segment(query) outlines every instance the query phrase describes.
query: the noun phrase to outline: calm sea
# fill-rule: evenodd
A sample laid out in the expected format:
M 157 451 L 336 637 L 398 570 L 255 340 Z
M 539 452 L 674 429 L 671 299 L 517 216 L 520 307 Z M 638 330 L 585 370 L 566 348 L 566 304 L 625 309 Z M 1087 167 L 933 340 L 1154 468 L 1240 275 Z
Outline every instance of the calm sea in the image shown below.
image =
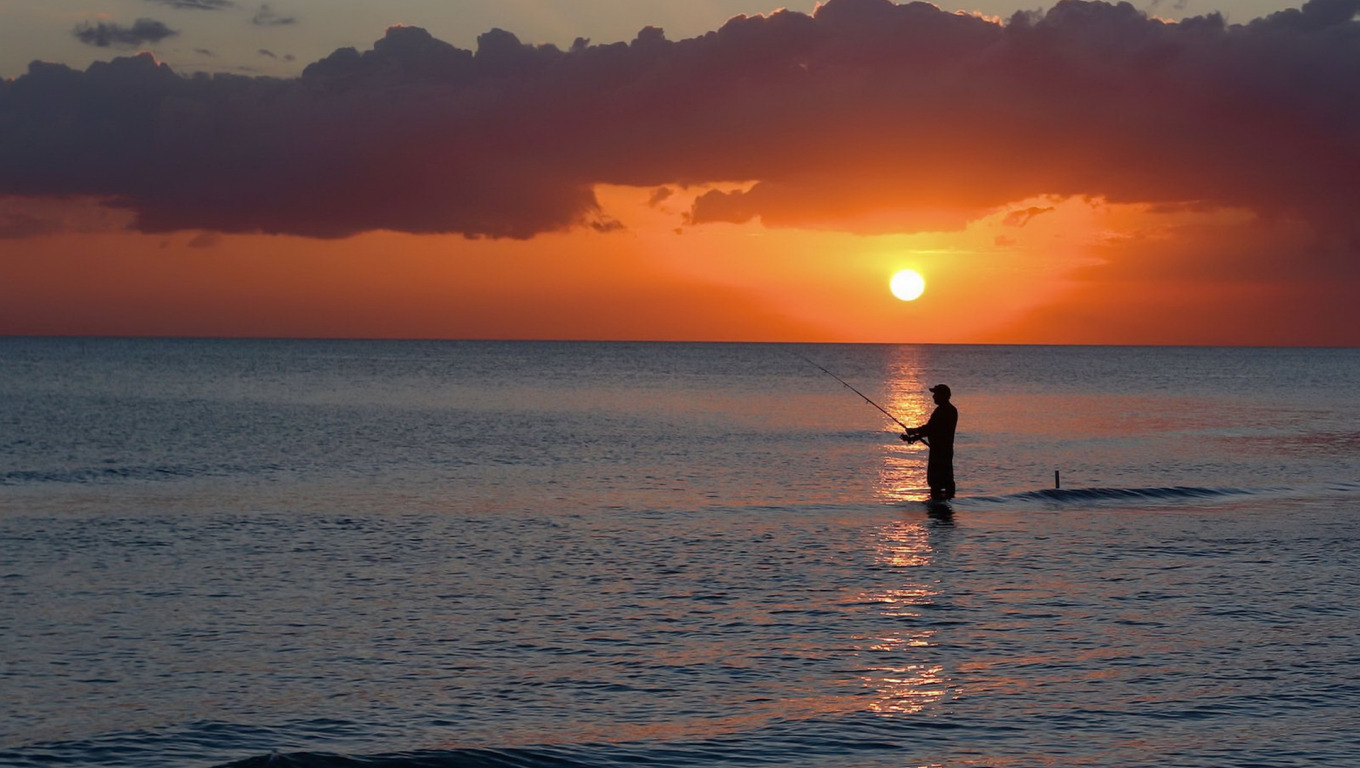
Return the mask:
M 0 339 L 0 766 L 521 766 L 1343 766 L 1360 761 L 1360 350 L 685 344 L 29 339 Z M 929 416 L 929 384 L 950 383 L 961 415 L 956 464 L 960 497 L 947 506 L 923 504 L 925 450 L 897 441 L 894 423 L 807 360 L 826 367 L 911 425 Z

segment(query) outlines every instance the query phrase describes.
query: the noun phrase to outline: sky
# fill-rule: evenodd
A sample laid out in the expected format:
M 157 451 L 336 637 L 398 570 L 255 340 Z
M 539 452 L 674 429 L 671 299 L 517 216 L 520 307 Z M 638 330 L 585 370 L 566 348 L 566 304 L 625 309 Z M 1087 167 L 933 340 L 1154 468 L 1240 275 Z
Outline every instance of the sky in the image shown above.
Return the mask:
M 107 0 L 0 0 L 0 335 L 34 335 L 693 340 L 1071 344 L 1360 345 L 1360 0 L 1220 0 L 892 3 L 887 0 L 829 0 L 774 7 L 747 0 L 386 0 Z M 925 294 L 907 303 L 889 293 L 889 279 L 904 268 L 924 276 Z

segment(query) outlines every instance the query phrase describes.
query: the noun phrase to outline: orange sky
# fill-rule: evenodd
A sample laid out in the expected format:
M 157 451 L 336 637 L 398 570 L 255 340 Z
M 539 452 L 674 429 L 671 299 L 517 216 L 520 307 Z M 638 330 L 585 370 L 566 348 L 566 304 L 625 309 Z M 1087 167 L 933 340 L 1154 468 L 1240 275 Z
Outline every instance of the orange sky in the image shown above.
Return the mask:
M 858 235 L 832 231 L 765 227 L 761 223 L 686 225 L 679 217 L 698 190 L 680 191 L 658 206 L 647 204 L 653 190 L 611 186 L 598 190 L 602 206 L 628 228 L 604 233 L 584 229 L 517 240 L 375 232 L 334 240 L 277 235 L 146 234 L 117 231 L 54 234 L 31 238 L 0 255 L 0 328 L 7 334 L 322 337 L 842 341 L 909 343 L 1126 343 L 1211 344 L 1295 343 L 1287 334 L 1297 292 L 1282 264 L 1276 280 L 1209 274 L 1198 280 L 1157 262 L 1175 250 L 1244 238 L 1259 225 L 1245 212 L 1149 213 L 1147 207 L 1078 199 L 1021 201 L 968 223 L 964 230 L 903 235 Z M 913 302 L 898 301 L 887 290 L 893 272 L 914 268 L 929 281 L 925 296 Z M 1335 330 L 1310 328 L 1319 343 L 1349 344 L 1341 317 Z
M 560 52 L 493 35 L 473 56 L 410 29 L 396 29 L 371 52 L 332 57 L 297 80 L 185 80 L 145 56 L 81 73 L 50 66 L 0 86 L 0 334 L 431 338 L 839 341 L 843 342 L 1350 345 L 1360 344 L 1360 240 L 1351 205 L 1360 199 L 1359 111 L 1336 94 L 1335 69 L 1311 91 L 1318 46 L 1360 59 L 1360 35 L 1332 34 L 1360 23 L 1331 20 L 1313 30 L 1292 17 L 1250 27 L 1156 21 L 1127 7 L 1078 2 L 1010 26 L 928 9 L 840 0 L 817 11 L 735 21 L 711 36 L 677 43 L 647 32 L 630 46 Z M 1263 71 L 1247 54 L 1301 77 L 1289 88 L 1262 81 L 1261 95 L 1225 92 L 1220 83 Z M 924 274 L 928 290 L 914 303 L 892 298 L 888 278 L 904 267 Z M 1293 112 L 1263 110 L 1288 91 Z

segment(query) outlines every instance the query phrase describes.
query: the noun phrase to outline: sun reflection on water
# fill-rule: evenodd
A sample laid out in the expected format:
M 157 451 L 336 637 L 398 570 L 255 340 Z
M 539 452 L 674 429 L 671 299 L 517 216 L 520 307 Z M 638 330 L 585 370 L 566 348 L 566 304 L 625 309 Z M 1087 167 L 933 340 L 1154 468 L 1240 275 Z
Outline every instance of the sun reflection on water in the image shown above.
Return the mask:
M 930 493 L 925 486 L 926 449 L 920 444 L 909 445 L 899 440 L 885 441 L 883 459 L 877 491 L 880 499 L 891 503 L 926 499 Z M 900 421 L 912 426 L 924 424 L 934 406 L 925 382 L 920 379 L 920 366 L 916 354 L 904 352 L 890 364 L 885 384 L 888 394 L 886 408 L 897 416 Z
M 873 669 L 876 674 L 875 685 L 881 697 L 869 705 L 870 711 L 885 714 L 916 714 L 942 699 L 947 692 L 943 666 L 916 664 L 898 668 L 888 667 Z
M 876 561 L 883 565 L 900 568 L 917 567 L 929 564 L 932 560 L 933 548 L 930 538 L 930 531 L 920 521 L 897 521 L 881 529 L 877 542 Z
M 861 652 L 868 662 L 860 676 L 861 683 L 876 694 L 866 708 L 875 713 L 894 716 L 920 713 L 949 694 L 949 678 L 944 667 L 929 658 L 928 650 L 938 644 L 936 628 L 922 625 L 922 614 L 940 594 L 938 586 L 913 577 L 915 571 L 931 564 L 936 554 L 932 538 L 932 526 L 924 521 L 898 520 L 874 531 L 875 561 L 904 576 L 902 584 L 863 596 L 866 601 L 874 603 L 895 631 L 878 636 L 861 638 Z

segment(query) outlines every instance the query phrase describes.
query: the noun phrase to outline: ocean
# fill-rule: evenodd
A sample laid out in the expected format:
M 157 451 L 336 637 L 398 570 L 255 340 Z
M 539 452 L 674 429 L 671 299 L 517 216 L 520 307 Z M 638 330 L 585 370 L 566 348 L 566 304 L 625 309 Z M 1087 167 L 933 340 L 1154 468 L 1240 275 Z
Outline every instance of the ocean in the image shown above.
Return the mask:
M 0 338 L 0 766 L 404 768 L 654 766 L 1340 766 L 1360 763 L 1360 349 L 1308 349 Z M 898 440 L 899 426 L 818 367 L 824 367 L 907 424 L 923 423 L 933 408 L 927 386 L 948 383 L 960 413 L 955 463 L 959 497 L 946 504 L 925 502 L 925 448 Z

